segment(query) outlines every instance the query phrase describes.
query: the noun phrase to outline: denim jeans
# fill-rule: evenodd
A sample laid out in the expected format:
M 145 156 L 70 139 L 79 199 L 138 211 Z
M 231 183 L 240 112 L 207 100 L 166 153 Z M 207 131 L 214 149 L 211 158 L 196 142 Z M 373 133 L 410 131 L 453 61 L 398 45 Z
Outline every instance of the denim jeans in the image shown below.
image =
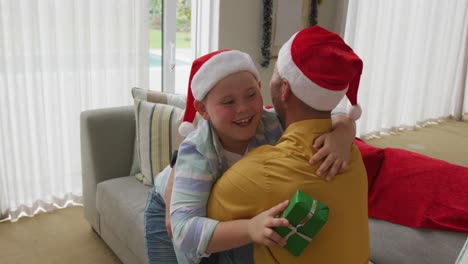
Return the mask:
M 165 224 L 165 203 L 160 194 L 156 192 L 153 187 L 149 192 L 146 206 L 144 214 L 145 248 L 148 264 L 157 264 L 161 263 L 165 264 L 178 263 L 177 260 L 172 241 L 169 237 L 167 231 Z M 201 264 L 215 263 L 220 264 L 253 264 L 253 243 L 242 247 L 226 251 L 212 254 L 210 257 L 202 259 Z
M 145 250 L 148 264 L 159 263 L 169 264 L 172 263 L 177 264 L 177 259 L 174 250 L 172 241 L 168 235 L 165 224 L 165 203 L 160 194 L 156 192 L 153 187 L 149 192 L 146 206 L 144 214 L 145 247 Z
M 208 258 L 202 259 L 201 264 L 254 264 L 253 249 L 253 244 L 250 244 L 237 248 L 221 252 L 214 253 Z

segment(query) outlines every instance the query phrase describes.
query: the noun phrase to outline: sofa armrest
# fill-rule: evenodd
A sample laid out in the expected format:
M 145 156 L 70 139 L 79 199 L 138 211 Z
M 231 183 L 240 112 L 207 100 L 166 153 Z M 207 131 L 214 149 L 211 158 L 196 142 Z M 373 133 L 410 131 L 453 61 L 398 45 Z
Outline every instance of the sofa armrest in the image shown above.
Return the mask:
M 110 179 L 129 175 L 133 156 L 133 151 L 135 135 L 135 119 L 132 105 L 123 107 L 107 108 L 94 110 L 90 110 L 82 112 L 80 118 L 81 158 L 81 162 L 83 186 L 83 199 L 85 216 L 95 231 L 100 232 L 99 219 L 99 215 L 96 209 L 96 187 L 98 183 Z

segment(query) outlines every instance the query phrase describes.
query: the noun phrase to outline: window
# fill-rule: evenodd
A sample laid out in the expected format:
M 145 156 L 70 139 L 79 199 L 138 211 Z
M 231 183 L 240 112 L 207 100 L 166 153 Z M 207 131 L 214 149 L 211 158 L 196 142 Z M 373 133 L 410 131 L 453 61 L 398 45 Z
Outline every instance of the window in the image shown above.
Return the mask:
M 197 57 L 218 49 L 219 0 L 150 0 L 150 8 L 149 13 L 150 21 L 149 32 L 150 46 L 149 59 L 150 63 L 149 78 L 149 89 L 154 90 L 186 94 L 191 65 L 192 61 Z
M 194 54 L 192 44 L 192 14 L 196 13 L 192 11 L 192 0 L 169 0 L 165 1 L 161 0 L 150 0 L 150 22 L 149 36 L 150 42 L 149 61 L 150 65 L 149 78 L 150 89 L 154 90 L 179 93 L 186 93 L 191 64 L 194 58 Z

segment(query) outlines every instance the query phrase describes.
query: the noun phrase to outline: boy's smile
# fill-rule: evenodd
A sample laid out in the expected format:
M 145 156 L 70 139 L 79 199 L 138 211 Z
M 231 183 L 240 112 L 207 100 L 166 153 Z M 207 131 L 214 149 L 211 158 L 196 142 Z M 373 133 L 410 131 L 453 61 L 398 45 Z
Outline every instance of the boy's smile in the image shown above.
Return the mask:
M 233 122 L 238 125 L 238 126 L 245 127 L 249 125 L 253 119 L 253 116 L 246 118 L 236 121 Z

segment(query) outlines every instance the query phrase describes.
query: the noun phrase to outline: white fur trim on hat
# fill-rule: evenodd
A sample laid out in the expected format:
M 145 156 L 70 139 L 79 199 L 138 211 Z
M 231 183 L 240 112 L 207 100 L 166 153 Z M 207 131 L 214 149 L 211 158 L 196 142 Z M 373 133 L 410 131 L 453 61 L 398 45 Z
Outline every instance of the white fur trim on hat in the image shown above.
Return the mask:
M 297 66 L 292 59 L 291 52 L 291 45 L 297 33 L 286 42 L 280 50 L 277 61 L 278 73 L 281 78 L 288 80 L 293 94 L 306 104 L 315 109 L 322 111 L 329 111 L 336 107 L 337 105 L 346 93 L 348 88 L 339 91 L 335 91 L 323 88 L 313 82 L 306 76 L 302 72 Z
M 228 50 L 220 53 L 207 60 L 198 70 L 193 77 L 191 87 L 193 96 L 197 100 L 202 100 L 215 85 L 221 80 L 228 76 L 228 75 L 242 71 L 248 71 L 254 74 L 256 80 L 261 80 L 257 69 L 251 58 L 248 54 L 235 50 Z

